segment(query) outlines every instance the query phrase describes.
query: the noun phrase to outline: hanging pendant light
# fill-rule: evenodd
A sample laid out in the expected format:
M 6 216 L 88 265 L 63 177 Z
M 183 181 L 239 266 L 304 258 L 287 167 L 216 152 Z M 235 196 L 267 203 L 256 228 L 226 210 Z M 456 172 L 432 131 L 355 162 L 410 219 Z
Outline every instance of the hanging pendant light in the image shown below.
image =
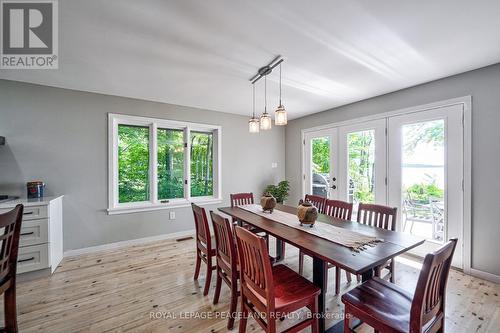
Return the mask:
M 275 125 L 280 126 L 286 125 L 287 123 L 287 113 L 281 99 L 282 95 L 281 93 L 282 89 L 282 84 L 281 77 L 282 79 L 281 72 L 281 62 L 280 65 L 280 73 L 279 88 L 280 92 L 279 105 L 276 110 L 275 113 Z
M 270 130 L 272 126 L 272 120 L 271 116 L 267 113 L 267 73 L 264 77 L 265 87 L 265 104 L 264 113 L 261 115 L 260 120 L 260 129 L 265 130 Z
M 259 131 L 259 119 L 255 117 L 255 84 L 252 84 L 253 92 L 253 109 L 252 117 L 249 121 L 249 132 L 252 133 L 258 133 Z

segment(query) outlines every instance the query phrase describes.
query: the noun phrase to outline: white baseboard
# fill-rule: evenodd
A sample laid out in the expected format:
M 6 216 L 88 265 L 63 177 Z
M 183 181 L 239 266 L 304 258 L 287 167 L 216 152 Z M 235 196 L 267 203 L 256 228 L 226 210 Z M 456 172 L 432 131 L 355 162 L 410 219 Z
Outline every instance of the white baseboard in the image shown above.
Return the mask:
M 173 233 L 165 234 L 137 239 L 121 241 L 112 243 L 89 247 L 71 250 L 65 251 L 64 253 L 64 257 L 71 257 L 80 255 L 93 253 L 102 251 L 107 250 L 117 249 L 129 246 L 148 243 L 156 241 L 178 238 L 184 237 L 191 236 L 195 234 L 195 230 L 194 229 L 190 230 Z
M 475 269 L 471 269 L 470 271 L 470 275 L 492 282 L 499 284 L 500 284 L 500 276 L 486 272 L 479 270 Z

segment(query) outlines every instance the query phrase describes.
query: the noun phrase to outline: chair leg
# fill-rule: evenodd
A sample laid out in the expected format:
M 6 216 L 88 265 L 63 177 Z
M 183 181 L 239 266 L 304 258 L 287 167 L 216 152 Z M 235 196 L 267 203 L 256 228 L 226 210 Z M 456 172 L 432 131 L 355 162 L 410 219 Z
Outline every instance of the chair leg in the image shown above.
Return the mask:
M 282 258 L 280 259 L 285 259 L 286 251 L 285 252 L 286 246 L 284 241 L 282 244 Z
M 346 277 L 347 282 L 350 283 L 352 282 L 352 276 L 350 272 L 345 271 Z
M 312 333 L 319 333 L 319 329 L 318 312 L 318 297 L 315 297 L 315 298 L 312 305 L 310 311 L 311 309 L 312 320 L 311 329 Z
M 17 321 L 16 304 L 16 283 L 14 278 L 12 281 L 12 285 L 5 291 L 4 296 L 4 309 L 5 327 L 5 331 L 11 333 L 17 333 L 18 331 Z
M 236 314 L 236 310 L 238 297 L 237 285 L 237 281 L 232 281 L 231 292 L 231 296 L 229 314 L 230 315 L 227 326 L 228 330 L 230 330 L 234 327 L 234 323 Z
M 205 285 L 203 294 L 204 296 L 208 295 L 209 290 L 211 281 L 212 269 L 212 260 L 211 256 L 207 256 L 207 268 Z
M 390 266 L 390 281 L 391 283 L 395 283 L 396 282 L 395 271 L 395 260 L 394 257 L 391 261 Z
M 302 275 L 303 275 L 304 256 L 303 252 L 299 250 L 299 274 Z
M 351 326 L 351 319 L 350 321 L 351 316 L 349 312 L 349 308 L 346 303 L 346 305 L 344 311 L 344 333 L 350 333 L 351 331 L 350 324 Z
M 244 303 L 243 296 L 242 298 L 241 315 L 239 324 L 239 328 L 238 332 L 241 333 L 245 333 L 246 331 L 247 321 L 249 313 L 249 312 Z
M 197 280 L 199 275 L 201 263 L 201 260 L 199 251 L 197 249 L 196 254 L 196 262 L 195 267 L 194 280 Z
M 361 275 L 357 275 L 357 281 L 359 284 L 362 280 Z
M 216 273 L 216 286 L 214 294 L 214 298 L 213 303 L 214 305 L 218 303 L 221 289 L 222 281 L 222 277 L 220 276 L 221 272 L 220 273 L 219 268 L 217 268 Z
M 340 267 L 336 266 L 335 279 L 335 295 L 338 295 L 340 292 L 340 285 L 341 275 L 341 271 Z

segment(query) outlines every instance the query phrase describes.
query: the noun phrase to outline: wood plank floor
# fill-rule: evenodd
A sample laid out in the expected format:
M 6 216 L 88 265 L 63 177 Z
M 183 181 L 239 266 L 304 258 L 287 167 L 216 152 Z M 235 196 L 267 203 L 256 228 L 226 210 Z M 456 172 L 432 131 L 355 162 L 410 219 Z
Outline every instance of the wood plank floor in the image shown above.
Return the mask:
M 208 297 L 202 296 L 202 287 L 205 282 L 203 268 L 198 282 L 193 281 L 194 241 L 190 239 L 184 241 L 168 240 L 64 259 L 56 273 L 48 278 L 43 278 L 18 284 L 18 317 L 20 332 L 226 332 L 226 318 L 219 318 L 227 312 L 229 294 L 227 286 L 223 286 L 220 304 L 213 306 L 214 278 Z M 449 280 L 446 323 L 448 332 L 500 332 L 500 285 L 467 276 L 453 270 Z M 407 289 L 413 291 L 418 273 L 418 263 L 404 258 L 397 263 L 397 283 Z M 339 297 L 334 296 L 334 271 L 330 269 L 329 288 L 327 306 L 330 312 L 341 314 L 343 310 Z M 286 264 L 297 270 L 298 251 L 288 245 Z M 261 332 L 256 323 L 250 318 L 247 332 Z M 307 259 L 305 266 L 307 277 L 311 278 L 311 260 Z M 344 280 L 342 292 L 353 286 L 346 285 Z M 367 327 L 360 327 L 361 332 L 371 332 Z M 281 325 L 288 326 L 292 320 L 286 320 Z M 331 318 L 329 325 L 336 320 Z

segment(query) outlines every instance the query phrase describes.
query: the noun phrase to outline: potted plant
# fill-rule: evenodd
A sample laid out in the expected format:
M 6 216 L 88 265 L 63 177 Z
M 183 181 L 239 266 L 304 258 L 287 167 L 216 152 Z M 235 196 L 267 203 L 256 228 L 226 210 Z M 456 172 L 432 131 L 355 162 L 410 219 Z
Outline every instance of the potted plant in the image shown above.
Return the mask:
M 287 198 L 289 194 L 290 186 L 288 181 L 281 181 L 276 185 L 272 184 L 267 186 L 264 191 L 264 193 L 269 193 L 274 197 L 276 198 L 277 203 L 283 204 L 283 203 Z

